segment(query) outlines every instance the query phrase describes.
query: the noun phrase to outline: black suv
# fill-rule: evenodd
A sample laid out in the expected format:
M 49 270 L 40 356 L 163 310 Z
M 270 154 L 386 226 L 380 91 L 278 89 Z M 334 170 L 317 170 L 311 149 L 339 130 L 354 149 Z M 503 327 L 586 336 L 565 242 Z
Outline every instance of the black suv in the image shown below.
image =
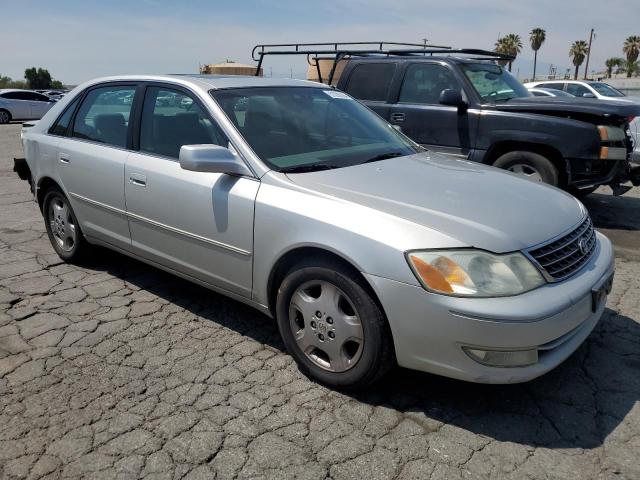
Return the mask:
M 509 57 L 481 50 L 421 49 L 388 50 L 383 44 L 364 44 L 366 48 L 343 47 L 339 44 L 330 44 L 330 49 L 314 48 L 298 44 L 295 50 L 282 52 L 282 48 L 292 45 L 257 46 L 253 51 L 261 65 L 262 57 L 273 52 L 294 54 L 307 53 L 311 72 L 323 55 L 334 54 L 332 72 L 323 79 L 319 67 L 317 76 L 361 101 L 418 143 L 430 150 L 496 166 L 578 193 L 587 193 L 604 184 L 611 185 L 615 193 L 623 193 L 629 189 L 619 185 L 632 179 L 637 184 L 640 179 L 637 171 L 632 172 L 629 161 L 632 145 L 628 129 L 630 119 L 640 114 L 640 106 L 578 98 L 548 97 L 535 97 L 499 63 L 507 61 Z M 334 73 L 341 71 L 339 79 L 333 82 Z

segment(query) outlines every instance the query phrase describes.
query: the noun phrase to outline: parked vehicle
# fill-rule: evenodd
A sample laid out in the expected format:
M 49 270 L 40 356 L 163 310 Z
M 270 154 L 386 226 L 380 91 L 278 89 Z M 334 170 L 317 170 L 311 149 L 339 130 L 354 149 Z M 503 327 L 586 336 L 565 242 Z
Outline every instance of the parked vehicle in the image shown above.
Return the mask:
M 640 97 L 634 96 L 628 96 L 619 90 L 604 82 L 573 80 L 559 80 L 555 81 L 531 82 L 524 84 L 529 88 L 546 88 L 550 90 L 562 91 L 576 96 L 601 100 L 613 101 L 628 104 L 640 105 Z M 640 163 L 640 115 L 636 115 L 635 118 L 629 118 L 629 129 L 633 140 L 634 150 L 633 148 L 632 160 L 636 163 Z
M 39 119 L 54 105 L 56 101 L 42 94 L 32 91 L 16 89 L 0 89 L 0 124 L 8 123 L 13 120 L 30 120 Z
M 531 180 L 543 182 L 566 189 L 576 194 L 587 194 L 600 185 L 610 185 L 615 195 L 626 192 L 630 187 L 619 185 L 631 179 L 640 185 L 640 172 L 632 171 L 629 161 L 632 143 L 627 131 L 629 117 L 640 115 L 640 106 L 600 101 L 576 101 L 570 98 L 535 97 L 504 68 L 495 63 L 508 61 L 510 57 L 482 50 L 468 49 L 455 50 L 442 48 L 404 49 L 379 43 L 353 45 L 337 43 L 322 47 L 317 44 L 259 45 L 254 48 L 254 57 L 261 63 L 264 56 L 290 54 L 306 55 L 312 65 L 315 58 L 333 54 L 336 60 L 330 76 L 341 66 L 342 72 L 336 83 L 337 88 L 351 94 L 418 143 L 433 151 L 492 165 L 520 174 Z M 333 79 L 323 78 L 331 84 Z
M 612 243 L 594 229 L 585 207 L 569 194 L 484 165 L 427 152 L 347 94 L 315 82 L 247 77 L 126 76 L 99 79 L 81 85 L 34 125 L 25 124 L 22 139 L 27 162 L 15 164 L 19 175 L 30 180 L 52 245 L 61 258 L 72 263 L 88 253 L 89 243 L 111 248 L 242 301 L 275 318 L 287 348 L 304 372 L 321 382 L 344 389 L 369 385 L 395 364 L 474 382 L 513 383 L 535 378 L 560 364 L 584 341 L 602 316 L 614 269 Z M 190 100 L 191 111 L 170 110 L 155 101 L 170 93 Z M 133 103 L 124 105 L 113 92 L 132 94 Z
M 543 88 L 528 88 L 529 92 L 534 96 L 551 97 L 575 97 L 575 96 L 567 92 L 555 89 Z

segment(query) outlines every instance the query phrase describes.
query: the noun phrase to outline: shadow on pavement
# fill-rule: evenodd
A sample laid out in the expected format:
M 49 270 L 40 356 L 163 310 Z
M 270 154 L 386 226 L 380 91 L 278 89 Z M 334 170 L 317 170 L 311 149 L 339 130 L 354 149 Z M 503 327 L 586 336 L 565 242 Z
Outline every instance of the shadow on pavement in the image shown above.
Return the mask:
M 627 195 L 616 197 L 609 195 L 593 193 L 582 200 L 589 211 L 596 227 L 604 229 L 631 230 L 640 230 L 640 197 L 634 197 Z
M 427 429 L 437 430 L 444 422 L 496 440 L 550 448 L 592 448 L 602 445 L 605 438 L 617 427 L 640 398 L 640 362 L 637 350 L 640 326 L 630 318 L 607 309 L 601 321 L 589 338 L 567 361 L 553 371 L 529 383 L 516 385 L 483 385 L 463 382 L 399 368 L 369 390 L 350 395 L 356 400 L 372 405 L 382 405 L 410 415 Z M 100 260 L 85 264 L 86 268 L 105 271 L 202 317 L 277 349 L 285 351 L 276 324 L 273 320 L 245 305 L 159 270 L 116 253 L 100 249 Z

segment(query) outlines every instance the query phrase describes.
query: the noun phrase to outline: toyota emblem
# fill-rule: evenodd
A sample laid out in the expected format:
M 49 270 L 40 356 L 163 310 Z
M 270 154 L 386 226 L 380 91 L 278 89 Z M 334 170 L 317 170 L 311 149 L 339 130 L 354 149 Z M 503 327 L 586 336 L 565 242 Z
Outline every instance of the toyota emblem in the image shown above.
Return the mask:
M 588 251 L 588 241 L 587 237 L 583 237 L 579 239 L 578 244 L 578 248 L 580 252 L 582 255 L 586 255 Z

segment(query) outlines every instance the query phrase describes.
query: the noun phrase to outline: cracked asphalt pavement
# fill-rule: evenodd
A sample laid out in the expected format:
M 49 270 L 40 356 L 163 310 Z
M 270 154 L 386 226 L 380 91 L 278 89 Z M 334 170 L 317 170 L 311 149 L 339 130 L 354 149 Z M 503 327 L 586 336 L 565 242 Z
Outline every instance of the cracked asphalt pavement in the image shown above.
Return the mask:
M 12 157 L 21 155 L 18 124 L 0 125 L 0 479 L 36 478 L 289 479 L 468 479 L 479 478 L 592 479 L 640 479 L 640 188 L 616 199 L 603 189 L 586 201 L 598 228 L 610 236 L 617 247 L 617 274 L 605 315 L 585 344 L 559 368 L 531 383 L 509 386 L 475 385 L 399 369 L 371 390 L 350 396 L 318 386 L 299 373 L 292 359 L 285 353 L 273 321 L 243 305 L 118 254 L 101 249 L 83 266 L 66 265 L 57 258 L 47 238 L 42 219 L 26 185 L 12 171 Z

